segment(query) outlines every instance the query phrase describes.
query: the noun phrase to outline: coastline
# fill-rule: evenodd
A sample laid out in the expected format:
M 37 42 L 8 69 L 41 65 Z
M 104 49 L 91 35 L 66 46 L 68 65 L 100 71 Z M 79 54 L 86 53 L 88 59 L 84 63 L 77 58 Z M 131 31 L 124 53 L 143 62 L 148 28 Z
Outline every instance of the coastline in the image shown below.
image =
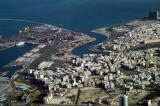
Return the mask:
M 105 29 L 109 27 L 102 27 L 104 28 L 100 28 L 92 30 L 91 31 L 91 32 L 104 36 L 109 37 L 110 35 L 105 32 Z
M 121 24 L 119 24 L 113 25 L 109 27 L 107 26 L 98 28 L 91 30 L 91 32 L 106 36 L 108 37 L 109 36 L 114 36 L 113 32 L 115 32 L 111 29 L 113 28 L 126 26 L 131 27 L 129 26 L 133 27 L 131 29 L 135 27 L 147 24 L 155 22 L 159 22 L 160 24 L 160 21 L 156 20 L 142 19 L 136 19 L 132 20 L 125 22 Z
M 96 40 L 97 39 L 93 38 L 86 34 L 75 32 L 71 31 L 67 29 L 54 26 L 55 27 L 61 30 L 61 29 L 72 33 L 75 33 L 77 37 L 76 36 L 75 40 L 67 42 L 65 41 L 63 42 L 62 40 L 62 45 L 64 42 L 64 46 L 62 48 L 58 48 L 60 49 L 56 52 L 55 57 L 59 59 L 66 60 L 64 61 L 69 61 L 69 59 L 72 59 L 70 58 L 75 56 L 72 52 L 75 48 L 85 45 Z M 24 68 L 26 65 L 27 64 L 28 64 L 28 62 L 26 63 L 21 62 L 21 60 L 25 58 L 27 59 L 26 56 L 31 53 L 33 53 L 30 51 L 32 51 L 37 48 L 33 48 L 32 50 L 27 52 L 13 61 L 12 61 L 6 65 L 4 66 L 7 67 L 12 67 L 13 64 L 14 67 L 18 65 L 18 66 L 22 64 Z M 60 52 L 65 53 L 65 55 L 60 57 L 56 56 L 57 54 L 61 54 L 62 53 Z M 46 44 L 46 46 L 49 45 L 51 44 Z M 40 45 L 42 43 L 39 43 L 39 47 Z M 47 49 L 51 49 L 50 47 Z M 33 62 L 29 63 L 30 64 L 33 64 L 31 63 Z M 7 49 L 6 47 L 5 49 Z M 25 61 L 24 59 L 23 61 Z
M 87 34 L 82 34 L 83 38 L 83 39 L 82 43 L 80 39 L 80 44 L 77 45 L 76 41 L 71 42 L 67 45 L 73 45 L 75 46 L 70 49 L 68 48 L 69 51 L 67 52 L 70 53 L 66 56 L 70 56 L 70 58 L 74 57 L 75 55 L 72 54 L 72 52 L 75 48 L 86 44 L 91 42 L 95 41 L 95 39 L 90 37 L 91 36 L 85 35 Z M 33 62 L 30 64 L 26 66 L 23 66 L 23 68 L 19 70 L 18 70 L 13 74 L 11 79 L 12 79 L 16 82 L 20 82 L 26 84 L 25 79 L 24 81 L 22 77 L 24 77 L 23 74 L 24 73 L 26 73 L 28 68 L 32 65 L 31 64 L 33 64 Z M 37 87 L 37 85 L 32 83 L 26 83 L 30 86 L 31 86 L 31 84 L 34 89 L 37 88 L 38 88 L 39 96 L 40 95 L 44 93 L 44 90 L 40 88 Z M 58 50 L 56 50 L 54 54 L 53 55 L 57 54 L 55 53 L 58 52 L 60 51 Z M 60 59 L 65 57 L 63 57 L 59 58 L 58 56 L 59 61 L 60 60 L 62 60 Z M 66 48 L 62 46 L 62 50 Z M 63 62 L 68 61 L 70 60 L 67 59 Z M 43 56 L 42 54 L 39 58 L 43 57 Z M 43 55 L 46 57 L 46 54 Z M 37 98 L 36 96 L 35 98 Z
M 67 51 L 64 47 L 64 51 L 62 48 L 62 52 L 63 51 L 67 54 L 64 56 L 59 58 L 63 58 L 64 61 L 65 59 L 68 60 L 67 58 L 70 58 L 76 56 L 76 55 L 72 53 L 74 49 L 76 49 L 78 47 L 85 45 L 94 41 L 96 41 L 96 39 L 89 36 L 89 35 L 84 34 L 80 33 L 84 36 L 81 37 L 84 37 L 83 41 L 79 40 L 71 42 L 69 44 L 70 47 L 66 49 L 68 49 Z M 101 36 L 102 35 L 103 36 L 110 37 L 112 40 L 113 36 L 110 36 L 107 32 L 107 34 L 104 32 L 103 32 L 106 28 L 110 28 L 108 27 L 104 27 L 102 28 L 96 29 L 91 31 L 91 32 L 96 33 L 97 33 Z M 104 52 L 100 52 L 97 48 L 97 47 L 99 44 L 94 46 L 93 46 L 89 48 L 89 52 L 90 51 L 97 53 L 102 53 Z M 122 25 L 126 25 L 132 23 L 132 24 L 138 21 L 141 21 L 139 20 L 134 20 L 130 21 L 124 24 L 120 24 L 120 27 Z M 100 44 L 105 42 L 111 40 L 109 39 L 107 40 L 100 43 Z M 78 45 L 77 42 L 80 42 Z M 110 51 L 109 49 L 107 52 Z M 117 26 L 116 24 L 115 26 Z M 114 27 L 113 25 L 112 27 Z M 66 28 L 65 30 L 67 30 Z M 138 45 L 137 47 L 139 47 Z M 142 47 L 141 45 L 140 47 Z M 7 49 L 6 47 L 5 49 Z M 103 34 L 104 33 L 106 34 Z
M 75 48 L 76 50 L 76 48 L 87 44 L 91 42 L 96 41 L 96 39 L 91 37 L 88 35 L 80 33 L 82 36 L 81 36 L 83 40 L 77 39 L 76 41 L 70 42 L 69 43 L 67 46 L 68 46 L 68 48 L 66 47 L 65 49 L 65 47 L 61 49 L 61 53 L 62 51 L 66 53 L 65 55 L 61 57 L 56 57 L 60 59 L 61 58 L 62 60 L 69 61 L 71 58 L 76 56 L 76 55 L 72 53 Z M 101 36 L 102 34 L 102 36 L 111 37 L 112 40 L 112 36 L 109 36 L 109 34 L 103 34 L 98 32 L 105 31 L 103 30 L 110 27 L 102 27 L 104 28 L 95 29 L 97 30 L 93 30 L 90 32 L 97 33 Z M 96 45 L 92 47 L 89 48 L 89 50 L 97 53 L 102 53 L 104 52 L 100 52 L 96 47 L 97 46 L 100 44 Z M 129 21 L 127 24 L 136 22 L 137 20 L 135 21 L 134 19 L 133 21 Z M 108 41 L 107 39 L 106 41 L 100 42 L 102 43 Z M 119 26 L 123 25 L 127 25 L 125 24 L 122 24 Z M 66 28 L 65 30 L 67 30 Z
M 63 52 L 65 53 L 64 56 L 60 57 L 56 57 L 55 55 L 55 58 L 60 59 L 66 61 L 70 61 L 72 57 L 77 57 L 77 55 L 73 54 L 74 49 L 75 49 L 79 47 L 83 46 L 89 43 L 96 41 L 96 39 L 91 37 L 90 36 L 86 34 L 82 34 L 82 36 L 80 36 L 84 39 L 83 40 L 79 40 L 71 42 L 67 45 L 67 47 L 62 48 L 60 51 L 60 53 L 64 53 Z
M 114 25 L 110 27 L 104 27 L 95 29 L 90 32 L 93 32 L 97 34 L 103 35 L 104 36 L 108 36 L 109 38 L 109 39 L 99 44 L 94 46 L 90 49 L 91 51 L 100 52 L 99 48 L 97 47 L 100 45 L 104 43 L 107 43 L 108 41 L 108 45 L 107 48 L 110 49 L 105 52 L 111 51 L 110 50 L 112 46 L 113 48 L 113 45 L 111 44 L 113 41 L 115 39 L 119 37 L 125 36 L 124 35 L 124 34 L 134 29 L 134 28 L 150 24 L 155 23 L 160 23 L 160 21 L 158 20 L 141 19 L 140 19 L 134 19 L 136 20 L 132 20 L 121 24 Z M 145 41 L 144 42 L 143 44 L 139 44 L 138 46 L 138 44 L 134 46 L 133 44 L 133 47 L 131 49 L 127 49 L 127 50 L 131 50 L 136 49 L 150 45 L 155 45 L 160 43 L 159 39 L 154 39 Z
M 88 40 L 84 43 L 80 45 L 73 48 L 72 51 L 78 47 L 83 46 L 89 43 L 96 41 L 96 38 L 93 38 L 87 35 L 86 35 L 88 38 Z M 75 56 L 77 55 L 74 55 L 71 51 L 71 55 Z M 88 42 L 87 43 L 87 41 L 88 41 Z

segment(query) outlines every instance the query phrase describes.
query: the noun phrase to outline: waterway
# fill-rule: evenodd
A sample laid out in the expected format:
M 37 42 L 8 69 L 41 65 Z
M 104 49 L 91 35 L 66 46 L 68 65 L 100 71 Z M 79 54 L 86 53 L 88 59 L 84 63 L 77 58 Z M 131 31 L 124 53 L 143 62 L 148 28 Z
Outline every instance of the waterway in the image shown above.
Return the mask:
M 75 31 L 88 34 L 92 37 L 96 38 L 96 41 L 88 44 L 84 46 L 79 47 L 74 50 L 73 53 L 77 55 L 81 55 L 85 53 L 89 53 L 88 48 L 105 40 L 106 40 L 106 37 L 89 32 L 91 31 L 91 30 L 99 27 L 110 26 L 116 24 L 120 24 L 126 22 L 130 20 L 137 19 L 142 17 L 147 16 L 149 11 L 158 10 L 156 9 L 160 10 L 160 1 L 158 0 L 22 0 L 0 0 L 0 33 L 4 37 L 9 37 L 15 34 L 20 29 L 23 27 L 28 26 L 36 25 L 38 24 L 27 22 L 18 22 L 14 20 L 1 20 L 6 18 L 9 19 L 13 19 L 30 20 L 43 23 L 46 23 L 66 28 Z M 20 48 L 15 47 L 2 51 L 0 51 L 0 71 L 11 71 L 16 69 L 4 69 L 3 67 L 4 65 L 22 55 L 33 48 L 34 47 L 30 45 L 26 45 Z

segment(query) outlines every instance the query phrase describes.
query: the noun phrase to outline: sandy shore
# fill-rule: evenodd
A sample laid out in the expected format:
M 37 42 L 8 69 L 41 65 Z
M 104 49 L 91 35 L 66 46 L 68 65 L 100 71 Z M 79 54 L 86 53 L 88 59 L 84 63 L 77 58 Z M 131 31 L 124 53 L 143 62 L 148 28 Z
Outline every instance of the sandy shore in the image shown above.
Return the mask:
M 108 37 L 109 35 L 109 33 L 105 30 L 109 27 L 102 27 L 104 28 L 100 28 L 93 30 L 91 30 L 91 32 L 96 33 L 102 35 L 104 35 Z
M 104 35 L 108 37 L 109 36 L 115 36 L 117 34 L 123 33 L 127 32 L 127 31 L 139 26 L 140 26 L 153 23 L 155 22 L 159 22 L 160 24 L 160 21 L 152 20 L 133 20 L 128 22 L 127 22 L 123 24 L 118 25 L 114 25 L 110 27 L 104 27 L 91 30 L 91 32 L 98 33 L 96 34 Z

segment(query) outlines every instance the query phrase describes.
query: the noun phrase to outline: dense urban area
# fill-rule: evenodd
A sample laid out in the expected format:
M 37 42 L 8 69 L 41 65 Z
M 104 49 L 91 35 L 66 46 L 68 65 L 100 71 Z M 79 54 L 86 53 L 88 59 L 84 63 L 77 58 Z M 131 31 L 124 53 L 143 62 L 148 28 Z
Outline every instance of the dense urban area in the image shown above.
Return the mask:
M 160 49 L 158 45 L 160 44 L 160 14 L 157 10 L 156 12 L 150 12 L 148 19 L 135 20 L 122 25 L 119 25 L 97 29 L 92 31 L 93 32 L 101 34 L 108 37 L 107 41 L 101 43 L 89 49 L 98 53 L 94 54 L 84 54 L 81 56 L 72 55 L 72 50 L 77 47 L 84 45 L 95 40 L 87 35 L 54 26 L 48 24 L 34 27 L 26 27 L 18 32 L 15 36 L 7 40 L 5 40 L 0 37 L 1 48 L 4 49 L 13 46 L 22 46 L 25 44 L 32 44 L 37 46 L 22 56 L 6 65 L 5 67 L 22 66 L 22 69 L 13 74 L 11 79 L 4 77 L 6 73 L 1 73 L 0 84 L 1 89 L 0 94 L 5 96 L 0 96 L 0 103 L 3 105 L 23 106 L 28 105 L 34 106 L 71 105 L 90 106 L 94 105 L 101 106 L 160 106 L 160 93 L 159 95 L 160 88 L 160 63 L 159 65 L 160 57 Z

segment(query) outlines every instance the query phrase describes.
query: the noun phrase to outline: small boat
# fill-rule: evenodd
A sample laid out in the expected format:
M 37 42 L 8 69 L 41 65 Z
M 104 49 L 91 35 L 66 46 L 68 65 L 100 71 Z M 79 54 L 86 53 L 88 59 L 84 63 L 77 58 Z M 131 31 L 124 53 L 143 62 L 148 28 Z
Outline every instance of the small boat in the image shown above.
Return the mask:
M 15 45 L 17 46 L 22 46 L 26 43 L 24 42 L 20 42 Z

